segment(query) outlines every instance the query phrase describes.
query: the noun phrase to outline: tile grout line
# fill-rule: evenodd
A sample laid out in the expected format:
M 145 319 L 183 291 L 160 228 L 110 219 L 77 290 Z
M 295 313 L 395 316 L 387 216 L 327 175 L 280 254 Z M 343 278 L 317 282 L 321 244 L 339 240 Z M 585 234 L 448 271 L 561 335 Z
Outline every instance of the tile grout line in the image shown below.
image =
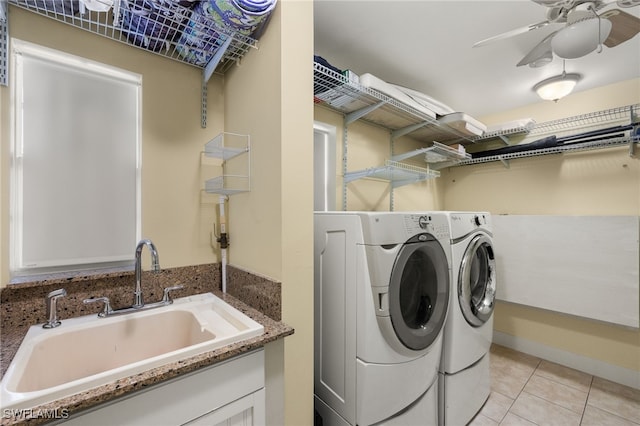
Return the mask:
M 539 357 L 535 367 L 532 372 L 527 379 L 522 388 L 518 393 L 511 404 L 505 415 L 499 423 L 503 421 L 507 414 L 511 412 L 511 409 L 517 400 L 524 391 L 525 388 L 535 373 L 535 372 L 538 368 L 542 360 Z M 527 419 L 514 413 L 511 413 L 512 414 L 524 419 L 529 422 L 536 424 L 538 424 L 537 423 L 529 419 Z
M 580 424 L 581 426 L 584 420 L 584 417 L 588 403 L 592 388 L 594 379 L 594 377 L 592 374 L 589 386 L 589 389 L 587 393 L 587 397 L 584 404 L 583 410 L 580 421 Z

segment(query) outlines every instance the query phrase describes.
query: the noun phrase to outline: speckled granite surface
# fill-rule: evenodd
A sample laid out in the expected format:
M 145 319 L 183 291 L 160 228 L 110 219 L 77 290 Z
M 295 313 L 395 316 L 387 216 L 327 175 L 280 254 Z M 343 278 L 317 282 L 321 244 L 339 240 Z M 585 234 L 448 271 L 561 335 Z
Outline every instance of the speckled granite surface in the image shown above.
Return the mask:
M 227 294 L 220 292 L 220 265 L 210 264 L 163 270 L 160 274 L 144 273 L 142 279 L 145 302 L 150 303 L 161 300 L 163 288 L 181 283 L 185 288 L 174 293 L 175 298 L 196 294 L 211 292 L 264 326 L 263 335 L 144 372 L 85 392 L 36 407 L 33 411 L 64 410 L 73 413 L 113 399 L 128 393 L 227 359 L 240 354 L 259 348 L 272 341 L 294 333 L 294 329 L 280 322 L 280 284 L 231 266 L 227 270 Z M 83 305 L 82 300 L 89 297 L 108 296 L 114 309 L 132 304 L 134 280 L 133 271 L 124 272 L 120 271 L 68 278 L 50 278 L 37 283 L 13 284 L 0 290 L 0 332 L 1 350 L 0 367 L 3 376 L 30 326 L 44 322 L 46 313 L 44 299 L 47 293 L 58 288 L 65 288 L 67 296 L 59 300 L 59 318 L 63 319 L 96 313 L 102 308 L 98 305 Z M 19 424 L 38 424 L 46 422 L 41 418 L 4 418 L 4 412 L 1 419 L 2 425 Z

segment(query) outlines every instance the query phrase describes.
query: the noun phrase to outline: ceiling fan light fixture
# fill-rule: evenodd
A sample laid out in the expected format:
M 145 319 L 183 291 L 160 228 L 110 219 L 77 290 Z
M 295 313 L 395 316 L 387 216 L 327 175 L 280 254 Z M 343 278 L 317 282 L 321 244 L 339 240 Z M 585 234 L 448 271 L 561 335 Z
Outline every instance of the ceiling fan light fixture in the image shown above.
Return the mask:
M 554 36 L 551 42 L 554 53 L 561 58 L 570 59 L 574 59 L 584 56 L 593 51 L 603 42 L 608 38 L 612 28 L 612 23 L 607 19 L 591 18 L 572 23 L 561 30 Z
M 571 73 L 567 74 L 563 73 L 563 74 L 546 79 L 536 84 L 533 89 L 541 99 L 556 101 L 566 96 L 572 92 L 577 83 L 581 79 L 581 75 L 576 73 Z

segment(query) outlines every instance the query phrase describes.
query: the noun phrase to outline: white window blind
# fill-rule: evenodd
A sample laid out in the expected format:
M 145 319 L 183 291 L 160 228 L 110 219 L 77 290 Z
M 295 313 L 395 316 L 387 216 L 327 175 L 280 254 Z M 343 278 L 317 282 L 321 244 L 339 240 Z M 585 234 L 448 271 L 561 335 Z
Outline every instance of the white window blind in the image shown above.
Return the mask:
M 131 261 L 140 232 L 140 140 L 141 76 L 66 54 L 13 39 L 15 71 L 15 118 L 12 185 L 12 271 L 15 276 L 63 269 L 80 269 L 107 263 Z

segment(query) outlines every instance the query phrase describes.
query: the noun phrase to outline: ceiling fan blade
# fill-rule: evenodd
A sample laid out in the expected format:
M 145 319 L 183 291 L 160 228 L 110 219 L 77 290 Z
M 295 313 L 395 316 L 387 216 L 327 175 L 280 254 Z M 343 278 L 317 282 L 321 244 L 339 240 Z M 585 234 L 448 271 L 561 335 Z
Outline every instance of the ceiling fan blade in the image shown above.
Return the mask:
M 543 65 L 543 63 L 537 64 L 535 63 L 545 58 L 552 58 L 552 52 L 551 41 L 553 37 L 558 31 L 554 31 L 548 35 L 529 52 L 517 65 L 518 67 L 526 65 L 531 65 L 534 67 L 538 67 Z
M 544 27 L 550 23 L 549 21 L 543 21 L 538 23 L 519 28 L 485 39 L 475 43 L 472 47 L 480 47 L 491 43 L 497 41 L 521 34 Z
M 613 9 L 602 14 L 601 17 L 609 20 L 612 24 L 612 28 L 608 37 L 604 42 L 605 45 L 610 48 L 614 47 L 632 38 L 640 32 L 640 19 L 619 9 Z

